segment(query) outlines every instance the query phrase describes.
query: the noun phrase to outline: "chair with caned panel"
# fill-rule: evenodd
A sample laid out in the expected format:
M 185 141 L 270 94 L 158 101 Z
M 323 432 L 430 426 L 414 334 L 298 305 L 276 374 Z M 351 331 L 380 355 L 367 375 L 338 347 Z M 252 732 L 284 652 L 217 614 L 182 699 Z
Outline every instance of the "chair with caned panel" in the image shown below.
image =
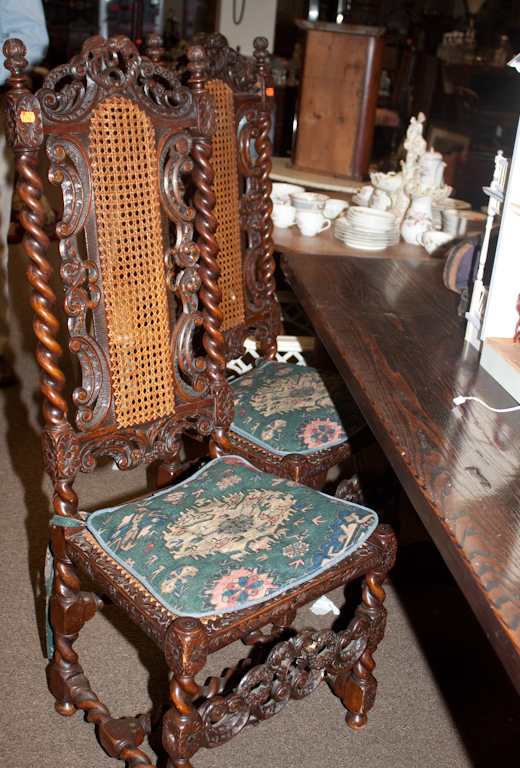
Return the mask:
M 107 644 L 102 625 L 94 617 L 107 601 L 116 604 L 166 655 L 170 696 L 162 723 L 163 764 L 176 768 L 190 768 L 193 755 L 202 747 L 215 747 L 233 738 L 245 725 L 272 717 L 292 698 L 304 698 L 325 678 L 346 706 L 348 724 L 362 729 L 375 696 L 372 655 L 384 633 L 383 582 L 395 556 L 396 539 L 388 526 L 379 525 L 374 512 L 263 472 L 229 452 L 228 429 L 233 417 L 233 395 L 225 377 L 212 190 L 211 139 L 216 123 L 216 105 L 204 82 L 204 48 L 189 49 L 190 88 L 183 86 L 174 73 L 141 56 L 127 37 L 87 39 L 80 55 L 50 73 L 35 96 L 27 88 L 25 46 L 17 39 L 4 43 L 9 89 L 4 102 L 5 137 L 15 156 L 29 278 L 44 402 L 43 457 L 54 488 L 49 555 L 49 686 L 61 716 L 83 710 L 107 753 L 134 768 L 151 767 L 151 715 L 115 717 L 92 689 L 74 645 L 86 621 L 95 621 L 88 643 Z M 174 487 L 88 513 L 82 511 L 74 485 L 79 472 L 92 473 L 101 457 L 111 456 L 121 470 L 174 459 L 184 431 L 209 436 L 210 460 L 189 478 Z M 60 330 L 40 197 L 39 150 L 45 135 L 50 181 L 63 189 L 63 214 L 55 229 L 60 241 L 63 306 L 69 336 L 68 349 L 61 350 L 58 340 Z M 350 624 L 340 631 L 289 631 L 298 607 L 360 576 L 362 599 Z M 207 656 L 238 639 L 266 651 L 252 670 L 246 663 L 202 683 Z M 65 351 L 77 355 L 82 379 L 69 400 L 60 361 Z M 84 572 L 100 593 L 81 591 L 77 570 Z M 178 234 L 171 244 L 171 224 Z
M 254 357 L 263 356 L 263 364 L 231 382 L 235 393 L 235 419 L 229 434 L 233 452 L 245 457 L 257 467 L 317 488 L 323 487 L 329 469 L 350 458 L 372 441 L 372 434 L 339 375 L 277 360 L 277 343 L 281 330 L 280 306 L 276 299 L 275 288 L 270 192 L 271 146 L 269 135 L 274 97 L 271 77 L 268 72 L 267 41 L 263 37 L 254 40 L 254 62 L 234 51 L 221 34 L 199 34 L 194 40 L 206 49 L 209 60 L 208 89 L 216 98 L 219 121 L 213 141 L 214 189 L 217 200 L 214 213 L 219 223 L 216 234 L 219 245 L 220 285 L 222 292 L 223 331 L 225 342 L 225 358 L 228 363 L 242 356 L 247 347 Z M 346 482 L 346 489 L 361 501 L 360 486 Z

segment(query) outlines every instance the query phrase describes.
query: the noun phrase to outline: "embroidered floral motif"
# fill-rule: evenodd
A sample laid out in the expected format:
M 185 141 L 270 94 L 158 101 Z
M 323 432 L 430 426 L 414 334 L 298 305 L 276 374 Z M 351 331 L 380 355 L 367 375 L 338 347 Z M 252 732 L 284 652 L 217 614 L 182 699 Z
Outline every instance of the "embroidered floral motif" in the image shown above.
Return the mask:
M 304 443 L 307 448 L 320 448 L 331 443 L 338 442 L 347 438 L 341 424 L 330 419 L 317 418 L 312 420 L 301 429 L 299 434 Z
M 239 561 L 252 552 L 271 549 L 271 543 L 283 535 L 282 523 L 288 520 L 296 510 L 296 499 L 284 490 L 272 490 L 265 488 L 257 488 L 246 493 L 242 492 L 229 496 L 197 499 L 193 505 L 180 514 L 179 519 L 175 522 L 168 523 L 162 534 L 165 545 L 175 560 L 188 555 L 194 559 L 210 557 L 216 549 L 222 554 L 230 555 L 231 559 Z
M 233 571 L 219 579 L 213 589 L 207 590 L 206 594 L 211 595 L 211 604 L 218 609 L 227 609 L 254 600 L 261 599 L 274 589 L 274 581 L 266 574 L 258 574 L 258 568 L 251 570 L 243 567 Z

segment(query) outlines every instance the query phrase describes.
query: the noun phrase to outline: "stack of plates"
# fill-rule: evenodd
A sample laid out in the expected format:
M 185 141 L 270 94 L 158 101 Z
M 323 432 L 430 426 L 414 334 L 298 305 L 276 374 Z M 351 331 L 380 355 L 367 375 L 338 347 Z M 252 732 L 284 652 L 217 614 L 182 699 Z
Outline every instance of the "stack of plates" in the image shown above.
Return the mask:
M 462 210 L 471 208 L 471 205 L 465 201 L 448 198 L 437 202 L 433 202 L 432 206 L 434 226 L 438 230 L 442 230 L 443 226 L 442 217 L 442 211 L 448 209 Z
M 399 233 L 395 216 L 390 213 L 362 207 L 350 206 L 346 216 L 339 217 L 336 221 L 334 227 L 334 235 L 348 245 L 365 250 L 381 250 L 399 241 Z
M 446 209 L 442 213 L 443 231 L 456 236 L 468 236 L 484 230 L 487 218 L 485 214 L 476 211 L 468 210 Z

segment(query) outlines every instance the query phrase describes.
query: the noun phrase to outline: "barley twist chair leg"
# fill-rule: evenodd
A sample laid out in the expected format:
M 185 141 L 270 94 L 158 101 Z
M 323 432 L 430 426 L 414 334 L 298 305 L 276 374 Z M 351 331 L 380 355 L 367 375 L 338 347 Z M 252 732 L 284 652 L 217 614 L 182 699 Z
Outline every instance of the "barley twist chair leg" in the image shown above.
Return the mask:
M 191 757 L 202 747 L 203 727 L 201 717 L 193 702 L 200 696 L 200 690 L 194 676 L 204 667 L 208 652 L 208 640 L 206 631 L 199 620 L 183 617 L 175 620 L 168 630 L 165 647 L 166 660 L 173 673 L 170 689 L 172 705 L 163 718 L 163 745 L 169 756 L 168 768 L 192 768 Z

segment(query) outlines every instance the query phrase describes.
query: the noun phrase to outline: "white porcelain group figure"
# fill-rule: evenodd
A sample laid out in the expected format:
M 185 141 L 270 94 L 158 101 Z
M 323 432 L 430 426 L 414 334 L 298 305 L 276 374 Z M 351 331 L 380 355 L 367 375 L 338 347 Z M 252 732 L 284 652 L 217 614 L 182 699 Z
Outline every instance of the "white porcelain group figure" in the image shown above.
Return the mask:
M 368 206 L 391 211 L 396 217 L 403 238 L 407 243 L 422 244 L 422 236 L 424 232 L 435 230 L 431 203 L 443 200 L 451 194 L 452 189 L 443 182 L 445 164 L 440 153 L 433 151 L 427 151 L 427 143 L 423 136 L 424 113 L 420 113 L 417 118 L 412 116 L 403 147 L 407 150 L 406 160 L 401 162 L 402 170 L 398 173 L 371 173 L 371 180 L 374 190 Z

